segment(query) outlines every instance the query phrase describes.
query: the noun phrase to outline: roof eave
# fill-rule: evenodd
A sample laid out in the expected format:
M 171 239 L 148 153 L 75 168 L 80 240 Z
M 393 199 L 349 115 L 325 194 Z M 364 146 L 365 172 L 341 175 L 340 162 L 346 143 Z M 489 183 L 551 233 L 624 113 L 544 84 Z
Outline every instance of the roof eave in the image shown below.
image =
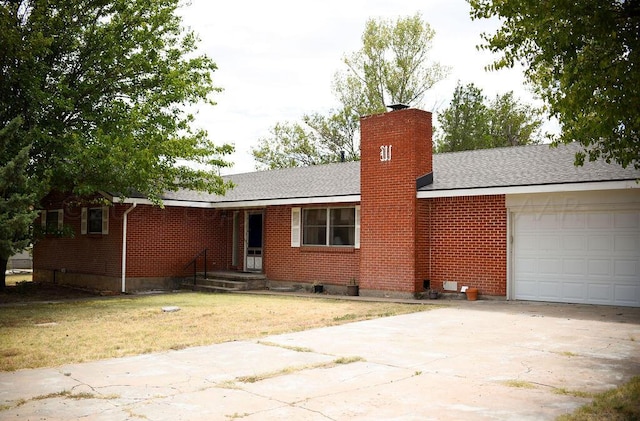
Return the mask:
M 564 183 L 546 184 L 507 186 L 481 187 L 449 189 L 417 191 L 417 199 L 431 198 L 492 195 L 545 193 L 585 191 L 612 190 L 627 189 L 640 189 L 640 183 L 636 180 L 613 180 L 609 181 L 584 182 L 572 183 Z
M 313 197 L 283 198 L 250 200 L 228 201 L 216 202 L 177 200 L 163 200 L 164 206 L 220 209 L 237 208 L 252 208 L 270 206 L 292 205 L 325 204 L 355 202 L 360 202 L 360 194 L 352 195 L 321 196 Z M 123 203 L 130 204 L 134 203 L 152 205 L 153 203 L 147 199 L 133 198 L 126 198 Z

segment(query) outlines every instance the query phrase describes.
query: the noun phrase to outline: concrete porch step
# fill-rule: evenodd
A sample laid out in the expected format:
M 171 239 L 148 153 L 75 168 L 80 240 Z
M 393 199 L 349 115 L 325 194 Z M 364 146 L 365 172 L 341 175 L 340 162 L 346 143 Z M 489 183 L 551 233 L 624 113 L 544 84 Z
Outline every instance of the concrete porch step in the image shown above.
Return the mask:
M 187 287 L 194 291 L 200 292 L 221 293 L 227 292 L 242 291 L 236 288 L 219 286 L 211 285 L 192 285 Z
M 242 291 L 251 290 L 266 289 L 266 278 L 262 275 L 260 276 L 239 278 L 235 277 L 231 279 L 227 277 L 223 278 L 217 276 L 205 278 L 199 275 L 194 286 L 193 278 L 185 279 L 182 284 L 182 288 L 197 291 L 220 292 Z
M 244 281 L 240 281 L 227 279 L 211 278 L 197 278 L 196 283 L 197 286 L 202 286 L 215 287 L 222 288 L 230 290 L 235 290 L 239 291 L 248 289 L 248 283 Z
M 250 272 L 226 271 L 211 271 L 207 273 L 207 278 L 212 279 L 223 279 L 240 281 L 266 280 L 266 276 L 262 273 Z M 199 273 L 199 277 L 203 277 L 204 273 Z

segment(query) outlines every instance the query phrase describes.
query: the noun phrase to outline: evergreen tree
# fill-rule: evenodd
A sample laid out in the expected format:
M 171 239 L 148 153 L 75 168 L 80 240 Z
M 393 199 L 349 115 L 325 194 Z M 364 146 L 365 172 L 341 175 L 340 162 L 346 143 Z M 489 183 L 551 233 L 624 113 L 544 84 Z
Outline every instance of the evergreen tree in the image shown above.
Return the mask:
M 37 201 L 37 189 L 30 185 L 30 180 L 27 174 L 29 159 L 30 145 L 27 145 L 16 151 L 14 145 L 20 144 L 16 138 L 22 121 L 18 117 L 9 123 L 6 127 L 0 130 L 0 288 L 6 287 L 5 274 L 7 267 L 8 259 L 16 253 L 22 251 L 31 244 L 31 227 L 38 214 L 34 209 Z

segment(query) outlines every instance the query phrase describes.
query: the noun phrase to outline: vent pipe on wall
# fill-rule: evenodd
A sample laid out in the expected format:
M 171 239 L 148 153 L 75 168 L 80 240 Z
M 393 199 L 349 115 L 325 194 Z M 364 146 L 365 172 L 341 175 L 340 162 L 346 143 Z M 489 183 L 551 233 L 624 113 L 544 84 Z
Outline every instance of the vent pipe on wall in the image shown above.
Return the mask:
M 126 294 L 126 264 L 127 242 L 127 230 L 128 214 L 136 208 L 138 202 L 134 202 L 131 207 L 126 210 L 123 215 L 123 222 L 122 245 L 122 262 L 121 277 L 122 275 L 121 284 L 121 292 Z

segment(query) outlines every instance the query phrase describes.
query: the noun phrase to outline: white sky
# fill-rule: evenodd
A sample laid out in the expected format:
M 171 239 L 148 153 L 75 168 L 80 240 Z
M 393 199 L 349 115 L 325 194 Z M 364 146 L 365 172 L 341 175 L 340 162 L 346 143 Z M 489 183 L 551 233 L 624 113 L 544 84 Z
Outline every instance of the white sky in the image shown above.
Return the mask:
M 249 149 L 257 144 L 258 139 L 270 136 L 269 130 L 278 122 L 299 121 L 304 113 L 317 112 L 324 113 L 339 105 L 331 93 L 331 82 L 336 71 L 342 68 L 342 57 L 360 48 L 365 22 L 371 18 L 395 19 L 421 13 L 423 20 L 429 23 L 435 31 L 431 56 L 433 60 L 451 67 L 450 75 L 427 92 L 422 108 L 434 112 L 434 123 L 437 118 L 436 111 L 448 105 L 458 80 L 464 84 L 474 82 L 489 98 L 513 90 L 517 97 L 527 102 L 533 102 L 533 96 L 525 86 L 521 70 L 513 69 L 488 72 L 483 68 L 492 62 L 492 54 L 476 49 L 483 31 L 494 32 L 498 21 L 470 21 L 468 3 L 464 0 L 327 0 L 320 1 L 288 0 L 236 0 L 221 3 L 208 0 L 191 0 L 191 4 L 182 10 L 185 25 L 194 30 L 201 38 L 200 49 L 217 63 L 218 69 L 214 74 L 214 83 L 225 91 L 214 95 L 216 106 L 199 108 L 197 125 L 208 130 L 210 138 L 219 143 L 235 144 L 236 151 L 230 158 L 235 166 L 222 170 L 223 174 L 255 171 L 255 164 Z

